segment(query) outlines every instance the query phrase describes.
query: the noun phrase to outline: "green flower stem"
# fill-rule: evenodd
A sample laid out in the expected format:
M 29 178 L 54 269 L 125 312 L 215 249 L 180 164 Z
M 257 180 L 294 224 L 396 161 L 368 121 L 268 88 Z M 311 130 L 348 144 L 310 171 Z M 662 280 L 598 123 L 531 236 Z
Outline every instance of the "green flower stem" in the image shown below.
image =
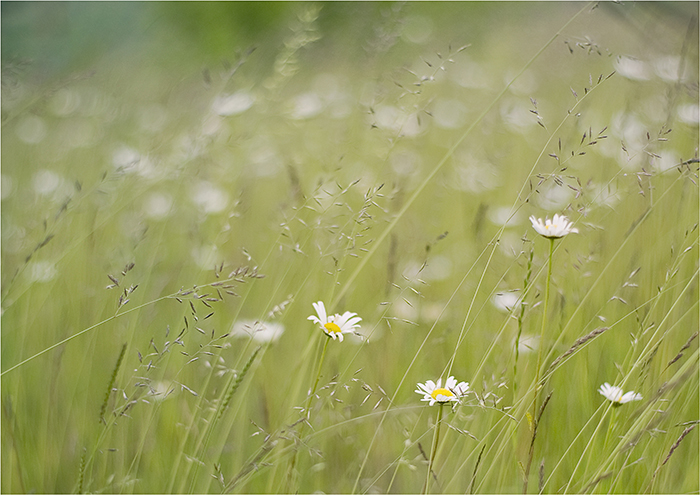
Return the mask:
M 540 390 L 540 370 L 542 362 L 542 353 L 544 345 L 544 335 L 547 318 L 551 276 L 552 272 L 552 262 L 555 238 L 549 238 L 550 244 L 548 263 L 548 272 L 547 276 L 544 302 L 544 306 L 540 336 L 538 344 L 538 356 L 536 370 L 536 376 L 532 410 L 530 424 L 532 439 L 529 456 L 526 464 L 525 475 L 525 479 L 523 489 L 523 494 L 527 493 L 528 482 L 532 462 L 534 454 L 534 437 L 537 431 L 537 401 Z
M 603 452 L 606 452 L 610 439 L 615 429 L 618 414 L 618 410 L 621 405 L 613 403 L 611 407 L 609 422 L 604 441 Z
M 612 409 L 608 412 L 610 412 L 609 419 L 602 448 L 602 452 L 606 455 L 609 442 L 614 433 L 615 427 L 617 420 L 618 410 L 620 407 L 620 405 L 613 404 L 608 408 Z M 585 466 L 584 473 L 584 478 L 588 476 L 589 470 L 591 463 L 591 456 L 588 456 Z M 597 429 L 593 433 L 592 437 L 597 433 Z M 604 413 L 601 424 L 604 418 L 606 413 Z
M 317 388 L 320 379 L 322 367 L 325 357 L 326 352 L 330 339 L 331 338 L 327 336 L 319 362 L 317 374 L 313 387 L 307 399 L 306 412 L 306 420 L 309 421 L 311 412 L 311 402 Z M 298 452 L 296 449 L 293 455 L 287 471 L 287 492 L 292 493 L 298 491 L 297 482 L 295 471 Z M 302 423 L 300 427 L 299 434 L 300 438 L 305 425 Z
M 427 495 L 429 492 L 429 488 L 431 475 L 433 471 L 433 467 L 438 445 L 440 434 L 440 429 L 443 411 L 444 404 L 440 403 L 438 409 L 437 420 L 436 422 L 432 448 L 426 478 L 425 485 L 423 493 Z
M 537 408 L 537 400 L 539 392 L 540 370 L 542 362 L 542 352 L 544 345 L 544 335 L 547 318 L 548 305 L 549 301 L 551 274 L 552 276 L 552 262 L 555 238 L 550 238 L 550 245 L 548 261 L 548 274 L 547 274 L 543 313 L 540 337 L 538 344 L 538 357 L 536 370 L 535 395 L 533 402 L 533 409 L 532 413 L 533 421 L 536 416 Z
M 316 391 L 318 384 L 320 380 L 322 366 L 325 358 L 326 350 L 331 339 L 326 336 L 326 341 L 323 348 L 322 354 L 320 358 L 317 375 L 311 392 L 308 398 L 307 405 L 307 421 L 310 417 L 310 407 L 312 398 Z

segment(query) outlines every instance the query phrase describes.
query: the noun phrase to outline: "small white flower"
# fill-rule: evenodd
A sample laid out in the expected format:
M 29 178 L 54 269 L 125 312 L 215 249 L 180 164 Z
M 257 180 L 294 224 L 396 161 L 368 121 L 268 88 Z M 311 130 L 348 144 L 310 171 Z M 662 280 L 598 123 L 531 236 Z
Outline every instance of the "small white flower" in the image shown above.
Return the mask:
M 423 395 L 422 401 L 429 401 L 430 406 L 434 405 L 436 402 L 442 404 L 449 402 L 459 402 L 462 397 L 466 395 L 469 389 L 469 384 L 466 382 L 457 383 L 456 379 L 451 375 L 446 381 L 444 388 L 441 385 L 441 379 L 438 379 L 436 383 L 429 379 L 425 384 L 418 383 L 415 392 Z
M 616 386 L 612 386 L 606 382 L 599 388 L 598 392 L 617 406 L 624 404 L 628 402 L 642 400 L 642 396 L 638 393 L 631 391 L 624 393 L 622 389 Z
M 357 317 L 356 313 L 346 312 L 342 314 L 327 315 L 324 303 L 321 301 L 312 304 L 318 315 L 310 315 L 307 319 L 313 321 L 319 325 L 326 335 L 334 339 L 337 337 L 339 341 L 343 342 L 343 334 L 348 333 L 354 333 L 354 329 L 359 328 L 360 317 Z
M 544 223 L 541 218 L 535 218 L 534 215 L 529 217 L 534 229 L 541 235 L 547 238 L 560 238 L 572 233 L 578 233 L 577 229 L 573 227 L 573 223 L 568 221 L 567 217 L 557 214 L 555 214 L 552 220 L 546 218 Z

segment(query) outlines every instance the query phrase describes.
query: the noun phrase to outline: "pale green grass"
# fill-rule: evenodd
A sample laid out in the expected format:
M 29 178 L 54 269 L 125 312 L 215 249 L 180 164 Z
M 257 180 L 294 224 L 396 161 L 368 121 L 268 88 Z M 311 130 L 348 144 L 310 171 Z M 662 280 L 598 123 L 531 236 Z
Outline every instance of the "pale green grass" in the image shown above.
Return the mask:
M 2 232 L 2 492 L 420 493 L 448 493 L 522 493 L 526 480 L 528 493 L 698 493 L 698 256 L 697 119 L 697 29 L 688 29 L 689 4 L 469 4 L 408 4 L 294 5 L 275 38 L 256 40 L 257 50 L 231 49 L 229 62 L 200 64 L 192 47 L 171 46 L 183 59 L 164 58 L 156 40 L 167 39 L 154 20 L 151 45 L 143 39 L 91 66 L 40 83 L 35 69 L 3 61 Z M 365 338 L 331 342 L 307 319 L 319 299 L 332 312 L 358 312 Z M 451 376 L 470 383 L 472 392 L 455 408 L 426 405 L 414 391 L 418 382 Z M 566 214 L 580 231 L 555 242 L 547 292 L 549 242 L 536 234 L 527 218 Z M 257 320 L 284 326 L 280 339 L 266 342 L 234 333 L 234 324 Z M 596 391 L 604 381 L 642 394 L 644 400 L 614 407 Z M 421 20 L 431 19 L 432 35 L 419 44 Z M 222 103 L 240 107 L 229 115 L 216 114 Z M 494 303 L 512 296 L 509 309 Z

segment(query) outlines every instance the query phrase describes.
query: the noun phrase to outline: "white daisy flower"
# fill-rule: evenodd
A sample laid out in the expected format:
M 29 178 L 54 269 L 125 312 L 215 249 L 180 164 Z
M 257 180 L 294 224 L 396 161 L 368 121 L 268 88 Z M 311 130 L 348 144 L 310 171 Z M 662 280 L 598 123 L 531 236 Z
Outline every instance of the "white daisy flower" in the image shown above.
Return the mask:
M 359 323 L 362 319 L 355 314 L 357 313 L 346 312 L 342 314 L 327 315 L 324 303 L 321 301 L 312 304 L 318 316 L 314 315 L 309 316 L 308 319 L 320 325 L 322 330 L 330 337 L 334 339 L 337 337 L 339 341 L 343 342 L 343 334 L 348 333 L 354 333 L 355 329 L 360 327 Z
M 606 382 L 599 388 L 598 392 L 617 406 L 624 404 L 628 402 L 642 400 L 642 396 L 638 393 L 632 391 L 624 393 L 622 389 L 616 386 L 612 386 Z
M 552 220 L 546 218 L 544 223 L 541 218 L 535 218 L 535 216 L 530 216 L 530 220 L 534 229 L 541 235 L 547 238 L 553 238 L 555 239 L 563 237 L 571 233 L 578 233 L 577 229 L 573 227 L 573 223 L 568 221 L 567 217 L 557 214 L 555 214 Z
M 429 379 L 425 384 L 418 383 L 415 392 L 424 395 L 421 401 L 429 401 L 429 405 L 432 406 L 437 402 L 441 404 L 449 402 L 459 402 L 462 397 L 466 395 L 469 389 L 469 384 L 466 382 L 457 383 L 456 379 L 451 375 L 446 381 L 444 388 L 441 385 L 441 379 L 438 379 L 436 383 Z

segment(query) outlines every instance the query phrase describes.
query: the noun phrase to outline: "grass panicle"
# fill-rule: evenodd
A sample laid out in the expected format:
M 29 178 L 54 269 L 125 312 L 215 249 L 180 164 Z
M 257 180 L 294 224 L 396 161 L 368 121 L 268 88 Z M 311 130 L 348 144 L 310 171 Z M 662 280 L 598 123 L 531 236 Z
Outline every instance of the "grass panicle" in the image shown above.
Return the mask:
M 101 406 L 99 418 L 101 422 L 105 423 L 104 417 L 110 398 L 112 394 L 114 385 L 125 355 L 126 354 L 127 344 L 123 344 L 123 345 L 114 368 L 112 372 L 108 386 L 105 394 L 105 398 Z

